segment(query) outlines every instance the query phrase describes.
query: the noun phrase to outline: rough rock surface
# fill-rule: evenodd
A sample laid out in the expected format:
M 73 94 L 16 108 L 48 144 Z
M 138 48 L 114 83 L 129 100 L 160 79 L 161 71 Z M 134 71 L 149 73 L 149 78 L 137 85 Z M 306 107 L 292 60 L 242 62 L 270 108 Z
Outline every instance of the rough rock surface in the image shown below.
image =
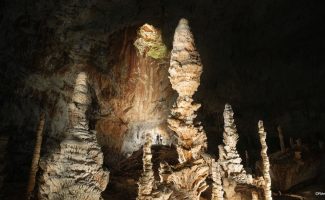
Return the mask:
M 266 133 L 264 130 L 264 126 L 263 121 L 259 121 L 258 124 L 258 131 L 260 139 L 261 147 L 262 147 L 261 152 L 262 161 L 263 165 L 263 171 L 264 185 L 263 183 L 264 194 L 265 200 L 272 200 L 271 182 L 270 169 L 270 165 L 269 158 L 267 154 L 267 147 L 268 149 L 266 142 Z
M 192 95 L 196 92 L 200 82 L 200 78 L 202 71 L 202 66 L 199 54 L 195 48 L 194 39 L 189 27 L 187 19 L 181 19 L 175 31 L 170 63 L 169 74 L 170 81 L 173 89 L 177 91 L 178 95 L 177 99 L 171 110 L 171 114 L 168 120 L 169 128 L 176 133 L 177 141 L 177 149 L 179 156 L 179 162 L 182 163 L 199 158 L 200 154 L 207 148 L 206 135 L 202 126 L 194 124 L 193 120 L 196 116 L 195 112 L 200 108 L 200 104 L 193 103 Z
M 219 162 L 221 166 L 222 176 L 226 178 L 230 178 L 234 179 L 239 183 L 248 183 L 249 181 L 245 170 L 242 164 L 242 160 L 237 150 L 236 146 L 239 138 L 233 116 L 234 114 L 232 108 L 228 103 L 225 106 L 223 117 L 224 115 L 224 128 L 223 139 L 224 145 L 219 145 L 219 158 L 218 162 Z
M 146 134 L 146 141 L 143 147 L 143 157 L 142 162 L 143 160 L 143 172 L 138 182 L 138 193 L 137 200 L 145 200 L 149 198 L 150 198 L 153 188 L 155 183 L 152 160 L 152 155 L 151 151 L 152 139 L 150 134 Z
M 199 104 L 192 104 L 193 101 L 192 96 L 198 88 L 200 81 L 200 76 L 202 72 L 202 65 L 200 61 L 199 54 L 196 50 L 193 37 L 186 19 L 181 19 L 175 31 L 169 71 L 170 75 L 170 79 L 173 89 L 175 89 L 179 95 L 176 102 L 171 110 L 171 114 L 168 120 L 169 128 L 173 130 L 177 138 L 176 145 L 178 156 L 179 164 L 175 166 L 171 166 L 167 163 L 162 163 L 159 170 L 160 182 L 163 188 L 157 192 L 166 194 L 165 190 L 171 191 L 170 199 L 188 199 L 199 200 L 202 192 L 209 188 L 205 180 L 209 174 L 209 157 L 204 157 L 203 154 L 207 147 L 206 136 L 202 126 L 195 125 L 193 121 L 196 116 L 195 111 L 199 108 Z
M 104 191 L 108 182 L 108 177 L 109 173 L 103 169 L 103 154 L 100 147 L 97 142 L 95 131 L 89 131 L 88 122 L 86 113 L 91 102 L 87 80 L 87 76 L 84 72 L 80 72 L 77 77 L 71 103 L 69 105 L 69 128 L 66 132 L 65 139 L 60 143 L 60 147 L 52 151 L 50 155 L 42 159 L 40 166 L 42 170 L 42 174 L 40 178 L 39 195 L 39 199 L 50 199 L 54 200 L 61 199 L 67 199 L 71 200 L 75 199 L 82 200 L 96 200 L 101 199 L 101 192 Z

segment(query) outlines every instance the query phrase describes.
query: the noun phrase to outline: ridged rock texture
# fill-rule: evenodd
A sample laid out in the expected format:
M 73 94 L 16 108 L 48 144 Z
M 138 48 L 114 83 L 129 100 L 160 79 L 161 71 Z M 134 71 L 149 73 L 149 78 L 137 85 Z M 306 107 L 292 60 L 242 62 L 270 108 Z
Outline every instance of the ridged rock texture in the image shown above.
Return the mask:
M 222 177 L 235 179 L 239 183 L 248 183 L 249 181 L 245 170 L 242 164 L 242 160 L 236 148 L 237 143 L 239 138 L 233 116 L 234 114 L 231 105 L 227 104 L 226 103 L 223 115 L 224 117 L 224 126 L 223 139 L 224 145 L 219 147 L 219 162 L 221 166 L 221 170 L 223 175 Z
M 179 95 L 176 102 L 171 110 L 171 114 L 168 120 L 169 128 L 173 130 L 177 138 L 176 145 L 178 155 L 179 165 L 174 166 L 170 166 L 166 163 L 162 163 L 159 171 L 161 179 L 160 182 L 172 191 L 170 199 L 188 199 L 199 200 L 202 192 L 206 190 L 208 186 L 205 180 L 209 173 L 209 167 L 207 162 L 202 155 L 207 147 L 206 136 L 202 126 L 198 126 L 194 125 L 193 121 L 196 116 L 195 111 L 201 106 L 198 104 L 193 104 L 192 96 L 197 89 L 200 83 L 200 76 L 202 72 L 202 65 L 200 59 L 199 54 L 196 50 L 193 37 L 186 19 L 181 19 L 175 31 L 169 71 L 170 75 L 170 79 L 173 89 L 175 89 Z
M 224 200 L 224 196 L 223 198 L 224 193 L 223 189 L 221 173 L 220 173 L 221 171 L 219 163 L 212 159 L 211 169 L 212 179 L 213 180 L 212 187 L 212 193 L 211 200 Z
M 39 184 L 39 199 L 60 200 L 97 200 L 101 199 L 101 192 L 104 191 L 108 183 L 109 175 L 108 171 L 103 168 L 103 154 L 100 147 L 97 142 L 95 131 L 89 131 L 87 115 L 86 114 L 92 99 L 89 94 L 89 86 L 87 82 L 87 74 L 81 71 L 77 76 L 71 103 L 69 105 L 69 127 L 65 134 L 65 139 L 60 143 L 60 147 L 42 160 L 40 164 L 42 171 Z
M 189 27 L 187 19 L 181 19 L 175 31 L 173 44 L 173 48 L 171 54 L 169 73 L 170 74 L 169 78 L 173 89 L 177 91 L 178 95 L 176 102 L 171 110 L 171 114 L 168 120 L 169 128 L 174 131 L 177 138 L 177 149 L 179 156 L 179 162 L 182 163 L 190 161 L 199 158 L 200 154 L 207 148 L 206 135 L 201 125 L 194 125 L 193 121 L 196 116 L 195 112 L 199 109 L 200 104 L 194 103 L 192 96 L 197 90 L 200 83 L 200 78 L 202 71 L 202 66 L 199 54 L 195 48 L 194 39 Z
M 270 165 L 269 158 L 267 154 L 267 147 L 268 149 L 266 142 L 266 133 L 264 130 L 264 128 L 263 121 L 259 121 L 258 124 L 258 131 L 260 139 L 261 147 L 262 147 L 261 151 L 261 155 L 262 159 L 263 167 L 264 189 L 265 200 L 272 200 L 271 182 L 270 171 Z
M 150 134 L 147 134 L 145 143 L 143 147 L 143 160 L 142 158 L 143 164 L 143 171 L 140 178 L 138 182 L 138 193 L 137 200 L 145 200 L 151 197 L 152 192 L 155 180 L 154 178 L 153 165 L 151 160 L 152 158 L 151 147 L 152 143 L 152 139 Z

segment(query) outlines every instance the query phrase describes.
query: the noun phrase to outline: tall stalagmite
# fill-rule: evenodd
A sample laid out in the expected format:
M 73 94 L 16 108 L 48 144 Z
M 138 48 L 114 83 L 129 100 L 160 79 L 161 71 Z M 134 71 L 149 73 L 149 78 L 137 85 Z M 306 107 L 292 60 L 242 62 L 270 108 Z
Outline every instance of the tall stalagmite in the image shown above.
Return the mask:
M 101 193 L 106 187 L 109 175 L 108 171 L 103 169 L 103 155 L 100 147 L 97 142 L 95 131 L 89 131 L 87 115 L 86 115 L 91 99 L 87 82 L 87 77 L 86 73 L 80 72 L 77 77 L 71 103 L 69 105 L 69 126 L 64 139 L 57 150 L 53 150 L 50 155 L 40 162 L 40 166 L 43 172 L 40 178 L 39 199 L 43 199 L 56 200 L 60 199 L 69 200 L 95 200 L 102 199 Z
M 234 114 L 232 108 L 229 104 L 226 103 L 223 115 L 224 117 L 224 129 L 223 138 L 224 146 L 219 146 L 219 160 L 224 177 L 229 178 L 235 179 L 239 183 L 248 183 L 248 178 L 246 172 L 242 164 L 242 160 L 236 148 L 237 143 L 239 138 L 233 116 Z
M 196 50 L 193 37 L 186 19 L 181 19 L 175 31 L 173 45 L 173 49 L 171 53 L 170 68 L 169 67 L 170 80 L 173 89 L 176 90 L 179 95 L 176 102 L 171 110 L 171 114 L 168 120 L 169 128 L 176 133 L 177 141 L 177 149 L 179 156 L 179 162 L 182 163 L 199 158 L 200 154 L 207 148 L 206 135 L 202 126 L 196 126 L 193 124 L 193 120 L 196 116 L 195 112 L 200 108 L 200 104 L 193 103 L 193 95 L 197 90 L 200 83 L 200 76 L 202 72 L 202 66 L 199 54 Z
M 193 121 L 196 116 L 195 112 L 201 105 L 193 103 L 192 97 L 200 83 L 200 76 L 202 72 L 202 65 L 200 59 L 199 54 L 196 50 L 193 37 L 186 19 L 181 19 L 175 31 L 169 71 L 170 75 L 170 80 L 173 89 L 177 91 L 179 95 L 176 102 L 171 110 L 171 114 L 168 120 L 169 127 L 174 131 L 177 138 L 177 143 L 176 145 L 180 164 L 176 166 L 170 167 L 167 163 L 162 165 L 160 169 L 161 183 L 167 185 L 169 189 L 173 191 L 171 199 L 186 199 L 199 200 L 201 194 L 208 186 L 205 180 L 209 173 L 208 161 L 204 156 L 204 151 L 207 147 L 206 136 L 202 126 L 198 125 L 194 125 Z
M 138 195 L 137 200 L 146 200 L 150 198 L 151 198 L 151 196 L 155 180 L 154 177 L 154 173 L 152 167 L 152 163 L 151 159 L 152 159 L 151 147 L 152 143 L 152 139 L 150 134 L 146 134 L 146 141 L 143 147 L 143 159 L 142 157 L 143 163 L 143 171 L 141 176 L 138 182 Z
M 258 123 L 258 131 L 260 139 L 261 147 L 262 145 L 261 154 L 263 166 L 263 170 L 264 186 L 263 184 L 264 190 L 265 200 L 272 200 L 271 181 L 270 172 L 269 174 L 270 166 L 269 159 L 267 155 L 267 147 L 268 149 L 266 142 L 266 133 L 264 130 L 263 120 L 262 122 L 261 119 Z

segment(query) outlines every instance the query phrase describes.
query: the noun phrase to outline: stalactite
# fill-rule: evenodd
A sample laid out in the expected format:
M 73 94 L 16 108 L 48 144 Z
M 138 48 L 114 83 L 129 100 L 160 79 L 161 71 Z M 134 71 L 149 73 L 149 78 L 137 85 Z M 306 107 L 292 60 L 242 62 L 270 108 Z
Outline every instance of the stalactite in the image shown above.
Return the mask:
M 283 152 L 284 154 L 286 149 L 285 148 L 284 138 L 281 126 L 278 126 L 277 129 L 279 137 L 280 145 L 282 154 Z
M 236 180 L 236 182 L 241 183 L 247 183 L 248 179 L 246 173 L 242 164 L 241 165 L 242 160 L 240 157 L 239 153 L 237 151 L 236 147 L 239 136 L 238 137 L 236 126 L 234 122 L 233 116 L 234 114 L 232 109 L 230 105 L 226 103 L 225 108 L 223 116 L 224 114 L 224 129 L 223 138 L 224 146 L 220 147 L 219 148 L 219 161 L 223 171 L 226 178 L 232 178 Z
M 271 182 L 270 171 L 269 173 L 270 168 L 269 157 L 268 159 L 267 150 L 266 137 L 266 133 L 264 130 L 264 128 L 263 121 L 259 121 L 258 124 L 258 131 L 260 139 L 261 147 L 262 145 L 261 154 L 263 166 L 263 170 L 264 186 L 264 190 L 265 200 L 272 200 Z
M 222 185 L 222 183 L 220 171 L 220 167 L 218 162 L 215 162 L 214 158 L 213 160 L 212 158 L 212 163 L 211 167 L 212 173 L 212 181 L 213 179 L 212 188 L 212 195 L 211 200 L 224 200 L 224 196 L 223 198 L 224 193 Z
M 37 129 L 36 136 L 35 149 L 34 147 L 33 157 L 31 165 L 31 168 L 29 176 L 29 181 L 28 181 L 26 197 L 28 199 L 30 199 L 34 190 L 35 185 L 36 181 L 36 174 L 39 168 L 38 167 L 40 156 L 41 148 L 42 144 L 43 132 L 45 121 L 45 114 L 46 113 L 42 112 L 40 118 L 39 124 Z
M 79 73 L 77 77 L 71 103 L 69 105 L 69 128 L 66 133 L 64 140 L 60 143 L 60 147 L 56 150 L 52 150 L 48 156 L 40 162 L 40 167 L 42 168 L 43 172 L 40 178 L 39 199 L 47 199 L 51 200 L 62 199 L 95 200 L 101 199 L 101 193 L 107 187 L 109 172 L 103 169 L 103 155 L 101 151 L 101 147 L 98 145 L 95 131 L 89 131 L 88 121 L 86 113 L 91 102 L 91 99 L 87 82 L 87 75 L 84 73 Z
M 202 72 L 202 66 L 199 54 L 196 50 L 193 37 L 186 19 L 181 19 L 175 31 L 173 45 L 173 49 L 171 53 L 170 68 L 169 67 L 170 79 L 173 89 L 176 90 L 179 96 L 171 111 L 171 114 L 168 120 L 169 128 L 176 133 L 177 141 L 177 151 L 179 155 L 179 162 L 182 163 L 199 158 L 201 152 L 207 148 L 206 135 L 202 127 L 194 125 L 193 121 L 196 116 L 195 112 L 200 108 L 200 104 L 193 103 L 193 95 L 197 90 L 200 83 L 200 76 Z
M 151 149 L 152 143 L 152 139 L 150 134 L 146 134 L 146 141 L 143 147 L 143 159 L 142 157 L 143 163 L 143 171 L 141 176 L 138 182 L 138 195 L 137 200 L 147 200 L 151 198 L 152 191 L 154 186 L 155 179 L 154 178 L 154 173 L 152 167 L 152 160 L 151 162 L 152 156 Z

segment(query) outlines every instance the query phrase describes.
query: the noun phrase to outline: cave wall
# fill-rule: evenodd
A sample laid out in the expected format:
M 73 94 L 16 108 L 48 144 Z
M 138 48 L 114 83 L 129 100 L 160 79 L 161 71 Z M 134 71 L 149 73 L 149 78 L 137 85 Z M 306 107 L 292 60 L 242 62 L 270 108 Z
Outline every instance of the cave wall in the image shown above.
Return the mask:
M 91 119 L 106 156 L 107 162 L 118 158 L 109 157 L 110 152 L 128 153 L 141 145 L 141 140 L 135 140 L 139 129 L 140 134 L 153 129 L 164 132 L 166 128 L 163 121 L 168 114 L 167 109 L 174 96 L 170 90 L 159 92 L 169 84 L 164 69 L 166 65 L 165 61 L 158 62 L 138 56 L 133 46 L 137 28 L 147 22 L 162 30 L 164 42 L 170 50 L 173 32 L 179 18 L 186 17 L 190 22 L 195 39 L 204 67 L 201 84 L 195 99 L 203 105 L 198 116 L 207 131 L 209 151 L 215 153 L 217 142 L 221 143 L 223 106 L 227 101 L 233 105 L 240 135 L 239 149 L 240 153 L 250 145 L 250 154 L 254 153 L 258 146 L 255 123 L 259 119 L 263 118 L 269 131 L 270 151 L 279 148 L 276 136 L 276 126 L 280 124 L 288 136 L 304 138 L 304 142 L 313 142 L 323 137 L 325 114 L 324 99 L 324 33 L 322 29 L 324 1 L 258 1 L 214 0 L 196 1 L 140 1 L 118 0 L 109 1 L 99 0 L 92 1 L 76 0 L 67 1 L 41 0 L 22 1 L 16 0 L 3 0 L 1 4 L 0 24 L 2 41 L 0 45 L 1 70 L 0 105 L 0 134 L 9 136 L 7 151 L 9 155 L 18 155 L 8 160 L 8 174 L 18 176 L 9 176 L 6 187 L 14 191 L 21 190 L 16 182 L 26 182 L 40 109 L 46 109 L 47 115 L 43 153 L 53 143 L 58 142 L 67 124 L 67 108 L 76 75 L 81 70 L 85 70 L 89 74 L 94 102 Z M 171 97 L 158 108 L 159 112 L 151 112 L 155 103 L 139 113 L 137 109 L 140 101 L 144 105 L 167 96 Z M 144 86 L 153 83 L 152 87 L 160 90 L 138 96 L 133 93 L 150 91 Z M 132 84 L 134 78 L 144 79 L 146 75 L 150 78 L 143 83 Z M 146 70 L 158 67 L 158 71 L 153 73 Z M 136 76 L 138 66 L 141 70 L 141 77 Z M 130 105 L 131 99 L 136 103 Z

